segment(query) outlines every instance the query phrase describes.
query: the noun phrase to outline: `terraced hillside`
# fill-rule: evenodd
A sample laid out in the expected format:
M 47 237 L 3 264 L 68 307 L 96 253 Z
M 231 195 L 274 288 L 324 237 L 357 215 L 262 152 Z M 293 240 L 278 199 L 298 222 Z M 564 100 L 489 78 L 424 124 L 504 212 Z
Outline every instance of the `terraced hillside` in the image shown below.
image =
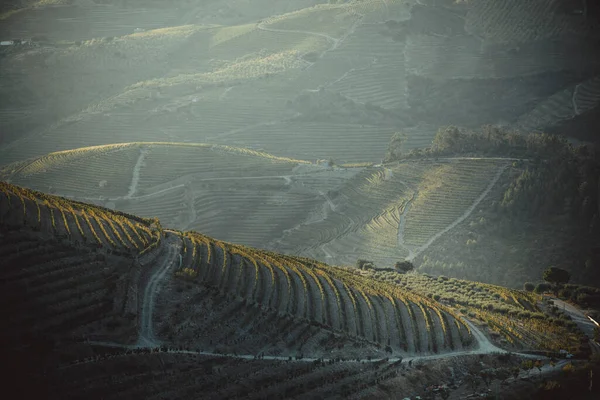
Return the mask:
M 133 269 L 142 267 L 142 282 L 147 282 L 146 290 L 130 289 L 142 296 L 139 307 L 139 343 L 156 343 L 166 336 L 172 342 L 188 346 L 229 346 L 250 354 L 259 349 L 273 355 L 294 350 L 319 354 L 349 340 L 377 348 L 386 346 L 387 352 L 418 353 L 441 352 L 460 349 L 472 343 L 470 328 L 454 311 L 417 294 L 385 283 L 375 285 L 346 269 L 330 267 L 312 260 L 286 256 L 219 241 L 195 232 L 183 233 L 168 230 L 163 233 L 158 222 L 133 217 L 2 183 L 2 227 L 5 232 L 19 232 L 3 243 L 7 289 L 19 284 L 32 291 L 33 274 L 42 272 L 58 279 L 56 288 L 65 286 L 64 298 L 47 293 L 50 301 L 79 303 L 72 296 L 89 301 L 90 297 L 82 294 L 78 279 L 82 278 L 85 284 L 94 282 L 88 290 L 100 296 L 106 295 L 99 291 L 105 281 L 79 275 L 82 268 L 89 273 L 109 273 L 102 269 L 82 267 L 88 263 L 100 264 L 117 256 L 130 261 Z M 78 260 L 74 252 L 79 248 L 96 248 L 88 258 Z M 265 341 L 264 337 L 242 333 L 245 329 L 263 331 L 266 337 L 279 339 Z M 23 264 L 31 266 L 27 275 L 14 268 Z M 202 310 L 211 309 L 200 319 L 188 319 Z M 36 279 L 42 294 L 48 279 Z M 133 238 L 155 240 L 145 247 Z M 155 301 L 157 284 L 167 286 Z M 172 280 L 172 274 L 164 275 L 174 267 L 175 274 L 184 280 Z M 122 309 L 138 315 L 138 310 L 124 304 Z M 48 243 L 40 247 L 35 232 Z M 52 250 L 50 246 L 62 238 L 63 244 Z M 180 285 L 187 280 L 199 286 L 187 284 L 183 292 Z M 240 327 L 240 308 L 246 310 Z M 54 321 L 54 314 L 48 314 L 47 321 Z M 129 282 L 135 289 L 140 282 Z M 328 331 L 345 335 L 331 336 Z M 163 316 L 156 321 L 156 312 Z
M 334 169 L 300 160 L 279 157 L 246 149 L 215 145 L 171 143 L 131 143 L 96 147 L 54 153 L 22 163 L 12 164 L 1 170 L 2 179 L 34 189 L 46 191 L 145 217 L 158 217 L 163 225 L 181 229 L 194 228 L 221 239 L 260 247 L 280 237 L 283 231 L 292 228 L 323 201 L 320 191 L 338 187 L 358 172 L 360 168 Z
M 509 161 L 501 159 L 451 158 L 438 160 L 409 161 L 367 168 L 355 176 L 339 189 L 330 190 L 325 196 L 327 202 L 304 223 L 289 231 L 274 245 L 275 250 L 295 254 L 302 254 L 335 264 L 354 264 L 357 259 L 367 259 L 382 267 L 391 267 L 398 261 L 406 258 L 411 260 L 420 253 L 426 253 L 429 246 L 464 220 L 487 195 L 499 178 Z
M 527 117 L 545 104 L 553 94 L 577 85 L 597 74 L 600 66 L 592 39 L 599 36 L 591 7 L 586 14 L 563 8 L 558 1 L 526 0 L 513 7 L 484 0 L 464 2 L 421 2 L 394 0 L 374 0 L 312 5 L 316 2 L 277 2 L 253 11 L 241 0 L 215 9 L 216 4 L 191 2 L 159 11 L 153 2 L 145 6 L 86 5 L 26 9 L 6 18 L 6 30 L 13 37 L 46 36 L 32 45 L 3 49 L 1 99 L 0 120 L 6 128 L 0 148 L 0 161 L 5 164 L 61 150 L 123 142 L 148 141 L 206 142 L 249 147 L 295 158 L 334 158 L 342 162 L 377 162 L 392 133 L 404 127 L 410 133 L 407 147 L 428 145 L 429 136 L 417 129 L 421 125 L 457 124 L 475 127 L 483 123 L 517 124 L 527 118 L 527 129 L 544 129 L 545 120 Z M 350 121 L 316 119 L 313 111 L 298 111 L 285 106 L 303 94 L 322 89 L 338 94 L 368 110 Z M 378 107 L 395 115 L 392 122 L 376 118 Z M 342 137 L 346 144 L 343 152 L 338 144 Z M 112 21 L 100 28 L 98 21 Z M 271 9 L 275 14 L 261 15 Z
M 445 290 L 446 281 L 428 280 L 419 276 L 384 273 L 383 277 L 345 267 L 333 267 L 307 258 L 288 256 L 220 241 L 196 232 L 163 231 L 155 222 L 2 183 L 3 272 L 7 293 L 18 297 L 21 284 L 29 293 L 39 284 L 40 297 L 61 306 L 71 304 L 77 308 L 78 300 L 86 300 L 83 308 L 91 301 L 116 292 L 111 313 L 107 315 L 114 319 L 137 316 L 138 344 L 153 345 L 162 341 L 190 348 L 225 350 L 253 355 L 259 349 L 265 354 L 275 356 L 299 353 L 316 355 L 344 350 L 338 354 L 362 354 L 379 348 L 399 354 L 454 352 L 473 347 L 472 324 L 464 322 L 453 302 L 462 307 L 473 307 L 479 318 L 491 324 L 507 312 L 539 312 L 534 296 L 487 285 L 470 286 L 482 292 L 480 301 L 495 301 L 493 310 L 500 315 L 488 314 L 492 308 L 479 311 L 468 297 L 453 300 L 445 305 L 419 293 L 439 293 L 439 291 L 460 294 L 460 290 Z M 545 317 L 522 313 L 523 318 L 534 318 L 540 321 L 509 336 L 511 343 L 531 347 L 548 346 L 559 339 L 547 336 L 544 342 L 537 341 L 527 333 L 542 327 Z M 154 235 L 157 240 L 141 251 L 131 245 L 118 247 L 113 237 L 132 239 Z M 41 226 L 28 216 L 31 203 L 40 204 Z M 67 223 L 61 228 L 51 224 L 53 212 L 64 214 Z M 86 212 L 80 211 L 88 224 L 85 229 L 72 214 L 74 208 L 85 207 Z M 121 276 L 114 275 L 121 266 L 132 264 L 128 273 Z M 55 289 L 64 287 L 63 291 L 50 293 L 46 287 L 51 276 Z M 53 327 L 55 316 L 64 314 L 49 313 L 43 318 Z M 99 243 L 89 243 L 84 236 L 88 229 Z M 79 336 L 95 337 L 89 329 L 77 331 Z M 28 329 L 26 324 L 17 324 L 14 329 Z M 354 350 L 345 347 L 348 343 L 358 343 Z M 46 278 L 38 279 L 33 276 L 42 273 Z M 80 238 L 68 232 L 78 230 Z M 262 331 L 262 337 L 248 333 Z M 25 271 L 15 267 L 27 264 Z M 105 281 L 93 275 L 106 276 Z M 102 292 L 109 288 L 114 292 Z
M 191 232 L 184 236 L 183 264 L 178 274 L 219 290 L 245 299 L 246 303 L 256 303 L 271 310 L 275 313 L 312 321 L 318 326 L 387 347 L 388 351 L 415 352 L 438 352 L 444 349 L 459 349 L 470 344 L 470 329 L 449 309 L 441 308 L 427 299 L 407 291 L 398 291 L 394 285 L 378 284 L 365 280 L 348 269 L 330 267 L 312 260 L 285 256 L 213 240 L 200 234 Z M 175 321 L 163 321 L 164 326 L 176 327 L 184 332 L 188 341 L 200 336 L 212 336 L 217 332 L 225 337 L 235 334 L 234 315 L 226 308 L 220 310 L 213 308 L 213 333 L 194 329 L 194 324 L 174 316 Z M 299 351 L 325 339 L 319 331 L 310 329 L 302 335 Z M 283 340 L 289 335 L 294 336 L 295 324 L 276 327 Z M 238 346 L 246 346 L 245 340 L 251 343 L 257 338 L 251 336 L 238 339 Z M 194 309 L 202 308 L 198 298 L 192 302 L 188 302 L 185 306 Z M 418 325 L 421 318 L 429 322 L 425 325 Z M 275 349 L 270 355 L 279 355 L 279 350 Z M 248 319 L 261 320 L 260 316 L 253 317 Z M 176 295 L 170 294 L 165 298 L 171 298 Z
M 163 225 L 184 229 L 197 229 L 222 240 L 316 258 L 322 261 L 351 265 L 359 258 L 366 258 L 381 266 L 389 266 L 405 258 L 412 259 L 465 219 L 494 186 L 510 159 L 454 159 L 411 161 L 383 166 L 334 168 L 233 147 L 169 143 L 133 143 L 96 147 L 56 153 L 22 163 L 11 164 L 0 171 L 4 179 L 39 190 L 51 190 L 55 193 L 145 217 L 158 217 Z
M 516 348 L 538 348 L 554 350 L 576 343 L 576 336 L 558 325 L 549 329 L 551 320 L 539 311 L 536 296 L 477 283 L 442 281 L 416 275 L 370 273 L 345 267 L 333 267 L 308 258 L 293 257 L 220 241 L 196 232 L 183 232 L 164 229 L 155 221 L 119 213 L 2 183 L 0 197 L 1 277 L 4 314 L 14 323 L 3 331 L 3 350 L 17 361 L 12 370 L 18 378 L 46 381 L 46 377 L 72 373 L 76 364 L 93 375 L 96 368 L 133 359 L 127 353 L 108 351 L 92 357 L 95 348 L 126 348 L 138 354 L 157 353 L 149 348 L 161 346 L 163 351 L 183 360 L 190 355 L 206 366 L 224 363 L 218 370 L 229 375 L 240 367 L 256 370 L 258 363 L 239 362 L 256 357 L 276 364 L 282 361 L 328 361 L 309 382 L 333 378 L 350 384 L 344 390 L 350 393 L 368 389 L 374 382 L 390 378 L 404 357 L 420 361 L 499 351 L 474 323 L 465 319 L 466 312 L 473 321 L 486 322 Z M 127 238 L 153 236 L 157 240 L 144 250 L 112 244 L 118 232 Z M 335 360 L 365 359 L 378 359 L 369 370 L 356 370 L 359 363 L 336 366 Z M 454 286 L 454 300 L 439 299 L 436 292 Z M 81 376 L 70 380 L 70 394 L 82 391 Z M 220 382 L 196 382 L 212 393 L 220 391 Z M 320 363 L 314 362 L 308 370 L 290 364 L 290 374 L 311 372 Z M 52 223 L 55 212 L 68 215 L 62 228 Z M 89 230 L 101 237 L 99 244 L 83 239 Z M 89 224 L 77 234 L 68 232 L 79 230 L 78 211 Z M 135 391 L 142 389 L 125 379 L 122 384 Z M 333 387 L 319 385 L 318 393 L 328 394 Z M 34 209 L 38 207 L 41 223 L 36 225 Z M 493 299 L 493 307 L 477 306 Z M 110 232 L 107 227 L 131 227 Z M 469 291 L 479 292 L 473 303 Z M 57 390 L 67 383 L 55 380 Z M 243 370 L 235 374 L 241 379 Z

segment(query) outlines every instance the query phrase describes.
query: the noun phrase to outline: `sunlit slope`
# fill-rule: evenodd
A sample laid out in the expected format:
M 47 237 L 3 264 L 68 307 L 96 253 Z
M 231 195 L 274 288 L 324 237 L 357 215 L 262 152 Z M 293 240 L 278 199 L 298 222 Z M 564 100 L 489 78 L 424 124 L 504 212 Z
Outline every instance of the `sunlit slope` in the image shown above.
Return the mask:
M 377 272 L 373 270 L 359 271 L 363 276 L 395 283 L 432 297 L 443 303 L 459 308 L 473 320 L 478 320 L 489 325 L 491 337 L 502 347 L 506 346 L 512 349 L 536 348 L 556 351 L 560 349 L 569 349 L 574 353 L 578 348 L 578 341 L 581 333 L 573 322 L 558 321 L 544 312 L 541 306 L 542 296 L 534 293 L 471 281 L 448 278 L 444 276 L 434 277 L 424 274 L 398 274 L 391 272 Z
M 340 189 L 323 193 L 327 201 L 320 210 L 315 210 L 307 220 L 295 229 L 287 232 L 274 248 L 286 252 L 304 254 L 329 262 L 339 264 L 354 264 L 358 257 L 373 261 L 380 267 L 391 267 L 397 261 L 407 258 L 411 259 L 423 251 L 438 238 L 463 221 L 494 185 L 508 162 L 501 160 L 471 159 L 450 159 L 437 161 L 404 162 L 399 164 L 368 168 L 350 180 Z
M 47 191 L 147 217 L 158 217 L 163 224 L 181 229 L 194 228 L 224 240 L 262 247 L 281 237 L 284 231 L 293 228 L 325 201 L 319 192 L 338 187 L 355 174 L 359 172 L 360 168 L 338 169 L 334 170 L 301 160 L 279 157 L 246 149 L 219 145 L 175 143 L 131 143 L 94 147 L 54 153 L 24 162 L 9 165 L 0 171 L 2 179 L 34 189 Z
M 2 193 L 2 225 L 10 229 L 25 226 L 47 238 L 58 237 L 68 238 L 70 242 L 88 244 L 102 248 L 106 247 L 117 253 L 136 254 L 146 252 L 158 246 L 160 242 L 160 235 L 156 232 L 157 220 L 142 218 L 110 210 L 85 203 L 67 200 L 61 197 L 50 195 L 6 183 L 0 181 L 0 189 Z
M 422 246 L 456 221 L 473 210 L 471 206 L 481 200 L 481 196 L 487 193 L 486 189 L 494 185 L 498 177 L 507 165 L 507 161 L 489 160 L 482 159 L 473 161 L 469 160 L 440 165 L 430 169 L 415 188 L 415 196 L 406 215 L 403 238 L 406 245 L 413 246 Z

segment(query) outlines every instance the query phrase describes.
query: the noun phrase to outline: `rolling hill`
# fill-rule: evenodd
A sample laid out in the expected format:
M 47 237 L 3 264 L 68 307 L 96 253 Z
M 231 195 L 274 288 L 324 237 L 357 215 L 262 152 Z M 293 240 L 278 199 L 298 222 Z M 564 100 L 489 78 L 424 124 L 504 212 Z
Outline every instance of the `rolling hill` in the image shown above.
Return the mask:
M 217 2 L 191 2 L 167 9 L 154 2 L 145 4 L 109 2 L 54 6 L 43 3 L 6 16 L 1 32 L 8 37 L 36 38 L 32 46 L 4 46 L 2 53 L 0 120 L 4 126 L 0 154 L 2 165 L 53 152 L 89 146 L 144 141 L 205 142 L 251 148 L 298 159 L 332 157 L 340 162 L 378 162 L 392 133 L 401 129 L 409 132 L 408 148 L 427 145 L 439 125 L 454 124 L 471 127 L 498 123 L 528 130 L 542 130 L 561 126 L 567 135 L 591 128 L 585 111 L 597 110 L 593 83 L 600 71 L 595 49 L 598 33 L 593 6 L 584 14 L 553 1 L 528 0 L 514 9 L 485 0 L 462 2 L 375 0 L 319 4 L 315 2 L 266 2 L 255 10 L 240 0 L 219 8 Z M 303 95 L 321 90 L 342 97 L 348 106 L 365 108 L 351 120 L 336 117 L 326 120 L 313 108 L 288 107 Z M 577 131 L 570 132 L 564 122 L 574 118 L 580 121 Z M 577 91 L 574 111 L 569 101 L 571 92 Z M 435 125 L 434 131 L 418 129 L 425 125 Z

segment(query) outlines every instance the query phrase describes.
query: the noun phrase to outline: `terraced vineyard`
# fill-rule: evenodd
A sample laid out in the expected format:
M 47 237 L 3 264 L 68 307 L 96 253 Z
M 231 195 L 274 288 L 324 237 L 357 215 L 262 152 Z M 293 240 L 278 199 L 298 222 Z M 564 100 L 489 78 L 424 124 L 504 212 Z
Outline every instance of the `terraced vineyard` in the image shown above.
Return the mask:
M 192 358 L 202 371 L 213 370 L 210 381 L 205 373 L 177 376 L 188 383 L 168 387 L 171 394 L 201 389 L 225 396 L 268 396 L 276 392 L 297 393 L 310 389 L 310 393 L 327 396 L 341 384 L 346 395 L 370 390 L 376 382 L 396 377 L 403 357 L 423 361 L 499 351 L 472 322 L 465 320 L 466 314 L 476 322 L 484 322 L 510 349 L 570 349 L 580 339 L 566 324 L 556 324 L 538 308 L 539 296 L 490 285 L 418 275 L 330 266 L 312 259 L 285 255 L 217 240 L 199 233 L 163 230 L 156 220 L 139 218 L 0 182 L 0 283 L 3 297 L 3 312 L 12 322 L 2 335 L 6 351 L 21 361 L 15 366 L 16 375 L 29 377 L 30 382 L 44 382 L 59 393 L 104 393 L 105 383 L 90 383 L 107 368 L 114 372 L 134 361 L 137 366 L 135 383 L 125 374 L 119 374 L 118 388 L 127 388 L 127 395 L 148 393 L 143 365 L 160 354 L 160 366 L 176 359 L 180 368 Z M 286 385 L 262 383 L 252 393 L 239 384 L 255 378 L 258 370 L 264 380 L 278 377 L 280 372 L 287 376 Z M 375 169 L 366 169 L 364 173 L 374 190 L 392 176 L 378 175 Z M 223 379 L 233 373 L 237 380 L 225 388 Z M 262 370 L 260 366 L 265 360 L 281 367 Z M 144 249 L 141 245 L 143 240 L 157 240 Z M 89 232 L 94 239 L 92 243 L 83 239 Z M 351 361 L 368 359 L 368 365 Z M 424 171 L 415 169 L 415 178 Z
M 409 291 L 399 290 L 393 285 L 367 281 L 346 268 L 332 267 L 307 259 L 286 256 L 214 240 L 194 232 L 189 232 L 183 236 L 186 243 L 184 259 L 178 274 L 206 286 L 240 297 L 251 304 L 255 303 L 280 315 L 289 315 L 293 318 L 303 318 L 321 327 L 384 346 L 389 346 L 389 350 L 412 353 L 445 351 L 463 348 L 471 343 L 470 328 L 451 310 Z M 235 316 L 222 315 L 214 318 L 222 325 L 233 327 L 228 321 Z M 193 338 L 197 335 L 189 333 Z
M 320 123 L 314 122 L 295 121 L 265 126 L 258 126 L 227 138 L 229 142 L 239 146 L 248 146 L 252 144 L 259 146 L 266 151 L 292 157 L 299 157 L 311 159 L 332 157 L 339 162 L 378 161 L 384 152 L 389 141 L 391 128 L 387 126 L 361 125 L 337 123 Z M 287 136 L 290 132 L 295 135 L 293 148 L 289 146 L 289 137 Z M 344 135 L 344 148 L 340 147 L 339 139 L 340 135 Z M 365 142 L 364 137 L 369 137 L 369 141 Z
M 395 379 L 401 369 L 400 363 L 374 362 L 366 366 L 360 363 L 290 362 L 283 360 L 259 360 L 202 355 L 194 352 L 150 353 L 131 354 L 120 352 L 105 355 L 93 362 L 80 361 L 54 372 L 46 378 L 52 394 L 68 393 L 78 397 L 86 397 L 91 395 L 110 396 L 114 398 L 148 398 L 156 393 L 155 385 L 170 389 L 162 391 L 178 398 L 210 393 L 212 399 L 235 399 L 248 398 L 253 399 L 300 396 L 313 396 L 319 398 L 358 395 L 371 389 L 376 382 L 384 382 Z M 103 387 L 98 384 L 108 370 L 119 372 L 111 388 Z M 129 368 L 132 363 L 143 367 L 136 370 L 135 378 Z M 406 377 L 393 385 L 395 389 L 401 390 Z
M 73 40 L 90 39 L 100 37 L 119 36 L 131 33 L 137 28 L 152 29 L 175 25 L 179 22 L 179 13 L 174 9 L 125 9 L 104 5 L 91 3 L 83 6 L 73 7 L 34 7 L 2 23 L 9 23 L 3 29 L 12 33 L 11 37 L 48 36 L 58 40 Z M 55 18 L 49 19 L 50 14 Z
M 429 171 L 417 188 L 417 194 L 406 215 L 406 223 L 404 237 L 404 243 L 413 246 L 421 246 L 460 218 L 469 208 L 485 192 L 487 187 L 495 183 L 494 177 L 502 172 L 506 163 L 502 161 L 490 160 L 479 160 L 476 162 L 460 161 L 445 165 L 441 165 Z
M 521 1 L 515 0 L 500 2 L 489 0 L 476 0 L 469 2 L 469 9 L 466 18 L 466 28 L 467 32 L 483 37 L 488 41 L 510 43 L 526 42 L 551 38 L 571 34 L 583 35 L 598 31 L 592 20 L 583 20 L 575 18 L 565 12 L 558 11 L 561 5 L 559 0 L 541 0 Z
M 280 237 L 283 231 L 291 229 L 323 201 L 319 191 L 340 186 L 361 169 L 355 168 L 333 170 L 304 161 L 279 157 L 251 150 L 216 145 L 169 143 L 132 143 L 120 145 L 95 147 L 55 153 L 36 159 L 10 165 L 0 171 L 1 178 L 39 190 L 45 190 L 148 218 L 158 217 L 164 225 L 185 229 L 194 228 L 223 239 L 260 247 Z
M 82 252 L 81 248 L 54 239 L 42 240 L 32 232 L 13 232 L 3 232 L 0 237 L 1 271 L 0 275 L 3 300 L 2 315 L 12 322 L 5 325 L 2 332 L 3 346 L 10 345 L 18 346 L 33 342 L 66 338 L 87 333 L 97 337 L 112 336 L 106 326 L 126 325 L 130 322 L 119 312 L 123 304 L 119 302 L 127 290 L 126 276 L 122 275 L 130 262 L 127 258 L 114 256 L 108 257 L 99 257 L 93 253 Z M 134 331 L 129 329 L 120 332 L 121 338 L 133 335 Z
M 494 185 L 507 162 L 500 160 L 472 159 L 451 159 L 438 162 L 405 162 L 395 165 L 367 168 L 355 176 L 339 189 L 331 190 L 326 196 L 321 210 L 315 210 L 305 223 L 298 226 L 295 230 L 286 232 L 274 247 L 277 251 L 305 255 L 335 264 L 354 264 L 357 259 L 367 259 L 382 267 L 390 267 L 397 261 L 406 258 L 411 259 L 452 228 L 463 221 L 487 193 L 487 189 Z
M 160 226 L 158 220 L 135 217 L 121 213 L 116 214 L 112 211 L 99 207 L 77 202 L 68 201 L 63 198 L 43 194 L 43 193 L 0 182 L 0 189 L 2 193 L 2 224 L 9 227 L 19 227 L 23 225 L 30 227 L 35 231 L 39 231 L 66 238 L 74 242 L 89 244 L 120 254 L 142 254 L 160 245 L 161 235 L 155 228 Z
M 419 274 L 400 275 L 396 274 L 389 274 L 386 279 L 392 279 L 401 285 L 413 288 L 429 296 L 440 296 L 440 301 L 445 304 L 452 304 L 462 309 L 464 313 L 474 317 L 488 324 L 491 329 L 493 337 L 499 338 L 502 345 L 510 346 L 517 349 L 530 348 L 543 348 L 547 350 L 556 351 L 562 348 L 572 348 L 573 352 L 580 335 L 572 326 L 557 322 L 542 312 L 539 306 L 542 300 L 542 296 L 499 286 L 453 279 L 437 278 Z
M 576 117 L 596 109 L 600 104 L 600 78 L 596 77 L 572 86 L 556 93 L 537 105 L 533 110 L 519 118 L 518 123 L 523 129 L 532 130 L 541 130 L 545 128 L 551 128 Z
M 73 253 L 76 244 L 106 249 L 103 257 L 96 251 L 89 257 L 99 263 L 110 261 L 114 257 L 130 258 L 142 255 L 155 248 L 159 254 L 165 251 L 161 239 L 165 234 L 171 244 L 176 236 L 181 243 L 181 261 L 175 274 L 198 283 L 199 290 L 192 303 L 217 302 L 211 287 L 227 297 L 210 307 L 212 323 L 178 327 L 169 334 L 176 342 L 198 345 L 199 331 L 225 335 L 224 327 L 229 327 L 238 347 L 252 349 L 261 342 L 263 347 L 268 343 L 251 336 L 240 336 L 234 323 L 239 317 L 233 312 L 243 302 L 249 314 L 262 312 L 263 316 L 292 318 L 286 329 L 278 333 L 289 339 L 285 346 L 273 345 L 273 351 L 279 352 L 291 348 L 317 350 L 329 331 L 343 333 L 353 341 L 377 347 L 386 347 L 388 352 L 412 353 L 435 353 L 461 349 L 472 344 L 470 329 L 454 311 L 417 294 L 383 282 L 369 282 L 346 268 L 328 266 L 313 260 L 282 255 L 216 240 L 195 232 L 179 233 L 171 231 L 161 232 L 157 221 L 133 217 L 2 183 L 2 231 L 17 231 L 16 239 L 3 242 L 4 261 L 12 265 L 26 257 L 33 273 L 42 268 L 58 278 L 64 276 L 53 271 L 56 266 L 65 264 L 74 268 L 87 262 L 78 260 Z M 46 247 L 34 244 L 36 230 L 50 241 L 65 238 L 64 253 L 56 256 Z M 162 323 L 173 328 L 172 318 L 177 319 L 178 314 L 163 301 L 158 306 L 163 315 Z M 256 330 L 263 324 L 258 316 L 249 320 Z M 21 283 L 31 280 L 31 275 L 18 274 Z M 172 301 L 178 295 L 164 295 Z M 21 246 L 28 242 L 32 245 L 26 249 Z M 73 276 L 68 274 L 63 278 L 73 280 Z M 86 268 L 86 271 L 106 271 Z M 36 280 L 41 285 L 48 280 Z M 13 268 L 4 270 L 12 274 Z M 94 281 L 97 286 L 104 281 Z M 90 290 L 99 290 L 95 285 Z

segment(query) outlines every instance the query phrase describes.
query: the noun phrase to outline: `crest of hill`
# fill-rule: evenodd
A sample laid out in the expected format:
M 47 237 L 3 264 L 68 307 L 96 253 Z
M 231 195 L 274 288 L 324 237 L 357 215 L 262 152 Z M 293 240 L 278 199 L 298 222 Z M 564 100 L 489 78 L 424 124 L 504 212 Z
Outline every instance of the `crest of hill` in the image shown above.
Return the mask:
M 140 142 L 114 144 L 95 146 L 55 152 L 39 157 L 11 164 L 0 169 L 0 180 L 11 181 L 46 173 L 54 169 L 72 168 L 74 165 L 88 163 L 90 159 L 95 159 L 106 157 L 113 168 L 125 167 L 112 157 L 116 154 L 130 154 L 139 155 L 140 150 L 159 153 L 164 152 L 166 156 L 177 157 L 179 151 L 183 152 L 178 156 L 196 156 L 198 162 L 202 162 L 202 156 L 215 155 L 217 157 L 211 157 L 210 161 L 222 160 L 223 164 L 230 163 L 233 158 L 252 158 L 269 163 L 310 164 L 307 161 L 275 156 L 261 151 L 224 145 L 218 145 L 198 143 Z M 100 163 L 95 168 L 108 168 L 111 166 Z M 184 161 L 195 163 L 193 159 Z

